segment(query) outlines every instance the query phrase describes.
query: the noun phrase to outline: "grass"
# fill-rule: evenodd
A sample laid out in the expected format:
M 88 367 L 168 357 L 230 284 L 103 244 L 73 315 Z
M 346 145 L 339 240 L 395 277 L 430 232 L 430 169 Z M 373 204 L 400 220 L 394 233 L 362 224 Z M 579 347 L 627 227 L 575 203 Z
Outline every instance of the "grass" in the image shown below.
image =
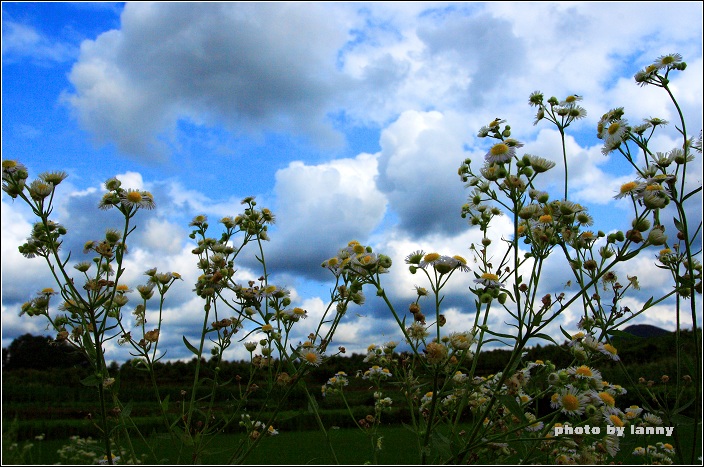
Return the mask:
M 248 465 L 335 465 L 335 460 L 321 431 L 290 431 L 262 439 L 260 444 L 243 462 Z M 386 426 L 380 432 L 383 436 L 383 448 L 378 454 L 377 463 L 388 465 L 414 465 L 420 462 L 419 451 L 415 435 L 403 426 Z M 357 429 L 330 429 L 329 436 L 337 457 L 337 463 L 345 465 L 358 465 L 373 461 L 373 445 L 369 437 Z M 242 439 L 242 434 L 225 434 L 213 438 L 200 460 L 202 464 L 218 465 L 227 464 L 233 449 Z M 32 441 L 34 446 L 19 463 L 32 464 L 52 464 L 62 461 L 56 451 L 68 442 L 64 440 Z M 614 460 L 623 464 L 641 464 L 643 460 L 632 455 L 633 449 L 637 446 L 653 445 L 659 441 L 673 443 L 673 439 L 662 436 L 643 437 L 632 435 L 627 431 L 621 440 L 619 456 Z M 149 440 L 149 446 L 155 453 L 158 460 L 151 457 L 145 458 L 145 463 L 159 463 L 170 464 L 176 460 L 176 450 L 182 446 L 174 446 L 173 442 L 162 437 L 153 436 Z M 683 425 L 676 428 L 685 443 L 690 442 L 693 432 L 692 426 Z M 133 440 L 138 453 L 148 452 L 148 448 L 144 442 Z M 191 455 L 187 448 L 183 448 L 181 462 L 192 463 Z M 6 446 L 3 446 L 3 464 L 10 463 L 11 459 L 6 457 Z M 699 438 L 698 451 L 701 454 L 701 438 Z

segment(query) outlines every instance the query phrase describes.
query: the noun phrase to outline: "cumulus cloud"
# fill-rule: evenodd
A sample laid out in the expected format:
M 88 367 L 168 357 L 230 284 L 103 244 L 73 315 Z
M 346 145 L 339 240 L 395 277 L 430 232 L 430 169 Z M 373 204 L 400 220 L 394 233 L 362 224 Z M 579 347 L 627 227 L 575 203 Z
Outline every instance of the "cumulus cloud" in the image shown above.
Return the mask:
M 398 215 L 400 227 L 416 237 L 433 232 L 445 231 L 451 234 L 458 232 L 464 225 L 458 214 L 466 196 L 456 171 L 464 158 L 463 145 L 466 136 L 463 124 L 456 118 L 446 116 L 437 111 L 427 112 L 407 111 L 382 132 L 380 143 L 379 174 L 376 180 L 378 188 L 387 195 L 392 209 Z
M 317 165 L 309 165 L 296 161 L 276 173 L 276 184 L 274 189 L 277 201 L 276 210 L 276 229 L 271 232 L 271 244 L 267 246 L 267 255 L 275 269 L 285 271 L 295 271 L 310 277 L 328 279 L 320 264 L 326 259 L 335 255 L 340 248 L 352 240 L 367 237 L 383 218 L 386 208 L 386 199 L 373 183 L 377 170 L 377 156 L 363 153 L 352 159 L 340 159 Z
M 100 143 L 113 142 L 123 152 L 134 157 L 164 159 L 177 122 L 180 118 L 208 124 L 221 123 L 236 133 L 242 130 L 257 132 L 264 128 L 276 131 L 301 131 L 325 140 L 337 138 L 324 122 L 332 91 L 341 79 L 335 68 L 335 55 L 347 38 L 346 28 L 340 27 L 338 14 L 325 4 L 143 4 L 126 4 L 121 19 L 121 29 L 106 32 L 93 41 L 85 41 L 81 47 L 80 56 L 69 77 L 75 89 L 65 96 L 84 127 L 92 133 Z
M 319 265 L 353 238 L 393 257 L 394 265 L 385 286 L 397 309 L 404 312 L 423 276 L 410 274 L 402 260 L 417 249 L 467 257 L 473 267 L 470 245 L 479 243 L 483 234 L 458 216 L 468 194 L 457 175 L 457 166 L 468 156 L 476 169 L 491 141 L 476 139 L 476 130 L 498 116 L 508 120 L 526 152 L 556 161 L 557 167 L 539 178 L 541 188 L 562 193 L 560 134 L 543 122 L 536 126 L 526 98 L 535 88 L 559 97 L 574 93 L 582 94 L 589 115 L 568 130 L 567 147 L 571 198 L 608 218 L 600 229 L 628 228 L 627 205 L 612 200 L 620 185 L 636 176 L 631 167 L 601 153 L 593 128 L 601 113 L 623 104 L 630 122 L 656 115 L 673 123 L 652 141 L 663 152 L 680 145 L 672 106 L 660 90 L 635 86 L 631 74 L 660 54 L 681 51 L 689 65 L 685 73 L 670 76 L 692 131 L 701 129 L 701 12 L 684 3 L 637 4 L 545 3 L 440 4 L 415 2 L 403 4 L 255 4 L 127 3 L 117 28 L 83 42 L 68 79 L 72 87 L 62 95 L 82 127 L 99 143 L 115 145 L 117 158 L 127 155 L 155 170 L 168 158 L 175 159 L 168 180 L 140 168 L 118 175 L 125 187 L 150 190 L 159 208 L 137 215 L 124 277 L 132 286 L 144 281 L 143 271 L 150 267 L 183 274 L 168 296 L 163 343 L 174 349 L 171 358 L 190 358 L 180 339 L 201 325 L 203 304 L 191 292 L 198 275 L 187 225 L 193 215 L 206 214 L 214 231 L 219 218 L 239 213 L 242 194 L 222 191 L 241 187 L 224 181 L 224 172 L 265 165 L 273 177 L 257 186 L 260 205 L 272 208 L 278 218 L 264 249 L 274 283 L 290 284 L 295 300 L 312 314 L 294 337 L 302 339 L 327 305 L 318 288 L 309 286 L 308 279 L 328 281 L 331 275 Z M 35 321 L 8 317 L 33 291 L 25 285 L 49 277 L 38 261 L 22 259 L 16 249 L 32 226 L 27 211 L 3 199 L 3 336 L 39 330 Z M 66 195 L 55 209 L 60 221 L 70 222 L 65 247 L 81 256 L 83 241 L 103 237 L 106 227 L 120 227 L 119 215 L 96 210 L 102 189 L 96 186 L 79 188 L 63 185 Z M 282 146 L 306 138 L 323 148 L 338 143 L 345 125 L 378 131 L 378 148 L 330 155 L 294 154 L 295 162 L 278 155 L 257 158 L 239 147 L 224 152 L 219 145 L 249 138 L 242 148 L 264 143 L 272 132 L 282 136 Z M 372 340 L 398 339 L 398 329 L 376 297 L 369 297 L 365 308 L 351 309 L 340 327 L 335 343 L 361 352 Z M 67 60 L 71 51 L 51 43 L 44 32 L 3 17 L 3 59 Z M 464 324 L 473 319 L 472 273 L 457 274 L 444 290 L 447 319 Z M 540 294 L 560 292 L 571 272 L 561 257 L 546 262 Z M 666 282 L 651 256 L 634 263 L 644 289 Z M 501 237 L 510 238 L 513 225 L 505 215 L 492 225 L 490 254 L 500 258 Z M 259 277 L 258 262 L 249 254 L 238 260 L 238 281 Z M 510 316 L 496 308 L 489 317 L 491 329 L 507 333 Z M 216 155 L 226 168 L 196 179 L 194 170 L 213 166 L 202 161 Z M 662 327 L 673 327 L 673 314 L 663 305 L 650 312 Z M 573 329 L 581 314 L 576 305 L 566 311 L 561 323 Z M 629 297 L 632 310 L 646 302 L 643 292 Z M 235 168 L 228 158 L 255 161 Z M 686 180 L 691 188 L 701 184 L 700 175 Z M 701 173 L 701 158 L 692 165 L 692 173 Z M 26 137 L 36 135 L 34 126 L 24 127 Z M 557 321 L 547 330 L 560 337 Z M 694 225 L 702 213 L 692 208 Z M 627 269 L 618 269 L 619 277 L 633 274 Z

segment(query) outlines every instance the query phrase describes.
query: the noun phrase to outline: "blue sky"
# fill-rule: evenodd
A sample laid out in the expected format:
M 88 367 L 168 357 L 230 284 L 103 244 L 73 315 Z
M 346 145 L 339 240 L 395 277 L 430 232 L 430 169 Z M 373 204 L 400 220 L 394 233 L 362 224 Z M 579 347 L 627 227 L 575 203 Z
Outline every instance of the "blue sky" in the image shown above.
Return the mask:
M 689 68 L 672 80 L 690 128 L 702 128 L 702 4 L 698 2 L 475 3 L 407 2 L 375 3 L 2 3 L 2 159 L 18 159 L 29 168 L 31 178 L 47 170 L 65 170 L 70 176 L 61 186 L 57 217 L 71 229 L 66 244 L 79 254 L 85 240 L 100 238 L 113 217 L 96 209 L 104 180 L 117 175 L 126 187 L 150 190 L 159 208 L 139 216 L 140 227 L 133 240 L 127 278 L 133 287 L 143 282 L 142 273 L 152 267 L 180 272 L 186 280 L 168 297 L 164 338 L 171 358 L 189 357 L 180 339 L 199 323 L 199 301 L 190 292 L 197 276 L 187 222 L 202 213 L 214 220 L 241 212 L 240 199 L 251 195 L 278 215 L 267 252 L 275 283 L 291 289 L 294 299 L 314 317 L 324 306 L 332 278 L 319 265 L 353 238 L 393 257 L 395 264 L 387 288 L 403 311 L 420 279 L 407 273 L 402 259 L 416 249 L 470 257 L 469 246 L 482 237 L 458 215 L 468 193 L 457 176 L 457 168 L 467 156 L 479 164 L 490 143 L 476 137 L 477 130 L 498 116 L 509 121 L 525 152 L 560 161 L 559 135 L 545 123 L 534 126 L 528 95 L 536 89 L 561 98 L 574 93 L 581 95 L 589 116 L 572 126 L 568 146 L 571 174 L 570 199 L 588 206 L 603 231 L 629 227 L 627 205 L 613 199 L 620 185 L 634 176 L 624 162 L 602 156 L 594 131 L 600 114 L 623 105 L 630 122 L 655 116 L 674 121 L 673 109 L 663 94 L 634 84 L 633 74 L 662 54 L 679 52 Z M 17 316 L 21 304 L 52 281 L 42 263 L 21 257 L 16 248 L 28 236 L 32 220 L 26 208 L 2 194 L 2 346 L 24 332 L 47 333 L 44 322 Z M 382 304 L 370 297 L 359 318 L 351 312 L 338 333 L 338 344 L 357 352 L 371 344 L 400 338 Z M 467 290 L 472 274 L 448 285 L 448 315 L 462 327 L 472 314 L 473 298 Z M 663 279 L 649 257 L 636 264 L 642 283 L 662 290 Z M 664 306 L 639 320 L 672 329 L 675 315 Z M 545 288 L 558 287 L 569 271 L 557 262 L 549 265 Z M 665 152 L 677 145 L 675 128 L 669 128 L 653 141 Z M 257 276 L 252 259 L 240 264 L 241 277 Z M 546 188 L 559 191 L 561 172 L 555 169 Z M 577 312 L 568 311 L 563 327 L 574 330 Z M 496 225 L 496 238 L 511 229 L 507 221 Z M 128 358 L 124 349 L 111 348 L 116 361 Z M 505 316 L 495 315 L 491 325 L 502 328 Z M 634 309 L 648 297 L 632 297 Z

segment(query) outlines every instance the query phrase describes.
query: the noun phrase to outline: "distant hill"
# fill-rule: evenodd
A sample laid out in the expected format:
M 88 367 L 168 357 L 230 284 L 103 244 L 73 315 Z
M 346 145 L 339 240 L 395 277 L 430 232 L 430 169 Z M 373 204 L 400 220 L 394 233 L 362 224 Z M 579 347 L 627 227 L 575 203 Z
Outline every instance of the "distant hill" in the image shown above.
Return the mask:
M 623 329 L 623 332 L 626 332 L 638 337 L 646 338 L 653 337 L 658 337 L 669 333 L 671 332 L 656 326 L 645 324 L 634 324 L 636 325 L 631 325 Z

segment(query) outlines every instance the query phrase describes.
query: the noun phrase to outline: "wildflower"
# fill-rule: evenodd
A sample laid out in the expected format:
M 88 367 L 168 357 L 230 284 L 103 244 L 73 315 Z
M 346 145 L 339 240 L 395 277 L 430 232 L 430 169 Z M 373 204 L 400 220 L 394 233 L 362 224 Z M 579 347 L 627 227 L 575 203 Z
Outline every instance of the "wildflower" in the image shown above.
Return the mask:
M 454 350 L 466 350 L 470 347 L 474 340 L 474 335 L 469 332 L 455 332 L 451 333 L 449 337 L 450 345 Z
M 425 252 L 421 250 L 418 250 L 410 254 L 405 258 L 405 262 L 408 264 L 419 265 L 421 261 L 425 255 Z
M 652 78 L 657 74 L 658 70 L 658 65 L 652 64 L 646 67 L 642 70 L 638 71 L 634 76 L 635 81 L 642 86 L 651 82 Z
M 377 365 L 374 365 L 368 370 L 364 372 L 363 379 L 374 379 L 387 378 L 392 376 L 392 374 L 387 368 L 383 368 Z
M 448 352 L 447 347 L 440 343 L 432 342 L 427 345 L 425 350 L 426 358 L 429 364 L 438 364 L 444 361 L 447 356 Z
M 598 397 L 601 402 L 605 405 L 609 407 L 614 407 L 615 405 L 615 400 L 613 396 L 607 392 L 606 391 L 602 391 L 597 394 Z
M 624 427 L 625 425 L 623 421 L 617 414 L 611 413 L 607 413 L 604 418 L 608 424 L 617 427 Z
M 421 399 L 421 410 L 431 402 L 434 396 L 434 394 L 432 391 L 428 391 Z
M 255 350 L 258 344 L 255 342 L 245 342 L 244 345 L 247 351 L 252 352 Z
M 30 183 L 29 188 L 29 192 L 32 199 L 37 200 L 41 200 L 49 196 L 53 191 L 53 185 L 45 182 L 41 180 L 35 180 Z
M 533 423 L 531 423 L 525 427 L 526 430 L 530 432 L 534 432 L 542 430 L 544 427 L 544 422 L 540 421 L 534 421 L 536 420 L 536 416 L 534 414 L 530 413 L 525 413 L 525 416 L 528 421 Z
M 420 322 L 415 322 L 406 329 L 407 333 L 411 339 L 417 341 L 425 339 L 429 334 L 424 324 Z
M 568 374 L 572 375 L 580 379 L 594 379 L 601 380 L 601 374 L 599 370 L 593 369 L 585 365 L 577 367 L 572 367 L 567 370 Z
M 506 174 L 505 169 L 502 169 L 500 166 L 491 164 L 493 165 L 488 165 L 481 168 L 480 171 L 481 175 L 488 181 L 495 181 L 505 176 Z
M 644 421 L 647 425 L 656 426 L 661 426 L 663 422 L 661 418 L 655 415 L 650 413 L 646 413 L 642 418 L 643 418 L 643 423 Z
M 147 331 L 144 335 L 144 337 L 147 342 L 157 342 L 159 337 L 159 333 L 160 333 L 158 329 L 154 329 L 156 330 Z
M 441 260 L 442 256 L 438 253 L 433 252 L 431 253 L 425 254 L 422 259 L 419 263 L 420 268 L 425 268 L 429 265 L 433 265 L 437 262 Z
M 452 378 L 453 382 L 457 384 L 461 384 L 467 381 L 468 377 L 467 374 L 461 372 L 460 370 L 456 371 Z
M 556 408 L 560 408 L 562 412 L 568 415 L 580 415 L 584 413 L 587 399 L 583 393 L 582 393 L 576 388 L 570 385 L 569 385 L 558 393 L 554 394 L 550 405 Z
M 529 99 L 529 105 L 534 106 L 541 106 L 543 103 L 544 96 L 542 92 L 538 91 L 535 91 L 530 94 Z
M 322 357 L 320 353 L 313 349 L 304 349 L 300 354 L 302 361 L 307 364 L 314 366 L 319 366 L 322 361 Z
M 632 420 L 638 417 L 643 411 L 643 409 L 637 406 L 633 405 L 626 409 L 625 410 L 625 418 L 629 420 Z
M 618 435 L 612 435 L 607 435 L 603 440 L 603 446 L 607 453 L 612 457 L 616 456 L 619 450 L 620 439 Z
M 492 146 L 485 156 L 486 162 L 491 164 L 496 163 L 504 163 L 510 161 L 516 155 L 515 148 L 521 146 L 512 146 L 503 141 Z
M 607 344 L 602 344 L 600 345 L 598 350 L 603 354 L 611 358 L 612 360 L 616 361 L 620 360 L 617 354 L 617 350 L 613 345 L 606 343 Z
M 645 448 L 638 446 L 640 447 L 636 447 L 632 453 L 635 456 L 645 456 L 646 452 Z
M 656 59 L 653 65 L 660 69 L 671 67 L 682 62 L 682 58 L 681 54 L 677 53 L 662 55 Z
M 526 156 L 531 166 L 536 173 L 543 173 L 555 167 L 556 163 L 547 159 L 542 158 L 537 156 L 527 154 Z
M 293 317 L 297 319 L 303 319 L 307 318 L 307 310 L 303 309 L 299 307 L 295 307 L 293 310 Z
M 153 209 L 155 205 L 153 198 L 150 192 L 130 189 L 120 194 L 121 203 L 128 208 L 134 208 Z
M 551 224 L 553 221 L 553 217 L 549 214 L 544 214 L 539 217 L 538 222 L 542 224 Z
M 479 278 L 474 280 L 475 283 L 481 284 L 488 288 L 499 288 L 505 285 L 499 281 L 499 276 L 495 274 L 489 273 L 483 273 Z

